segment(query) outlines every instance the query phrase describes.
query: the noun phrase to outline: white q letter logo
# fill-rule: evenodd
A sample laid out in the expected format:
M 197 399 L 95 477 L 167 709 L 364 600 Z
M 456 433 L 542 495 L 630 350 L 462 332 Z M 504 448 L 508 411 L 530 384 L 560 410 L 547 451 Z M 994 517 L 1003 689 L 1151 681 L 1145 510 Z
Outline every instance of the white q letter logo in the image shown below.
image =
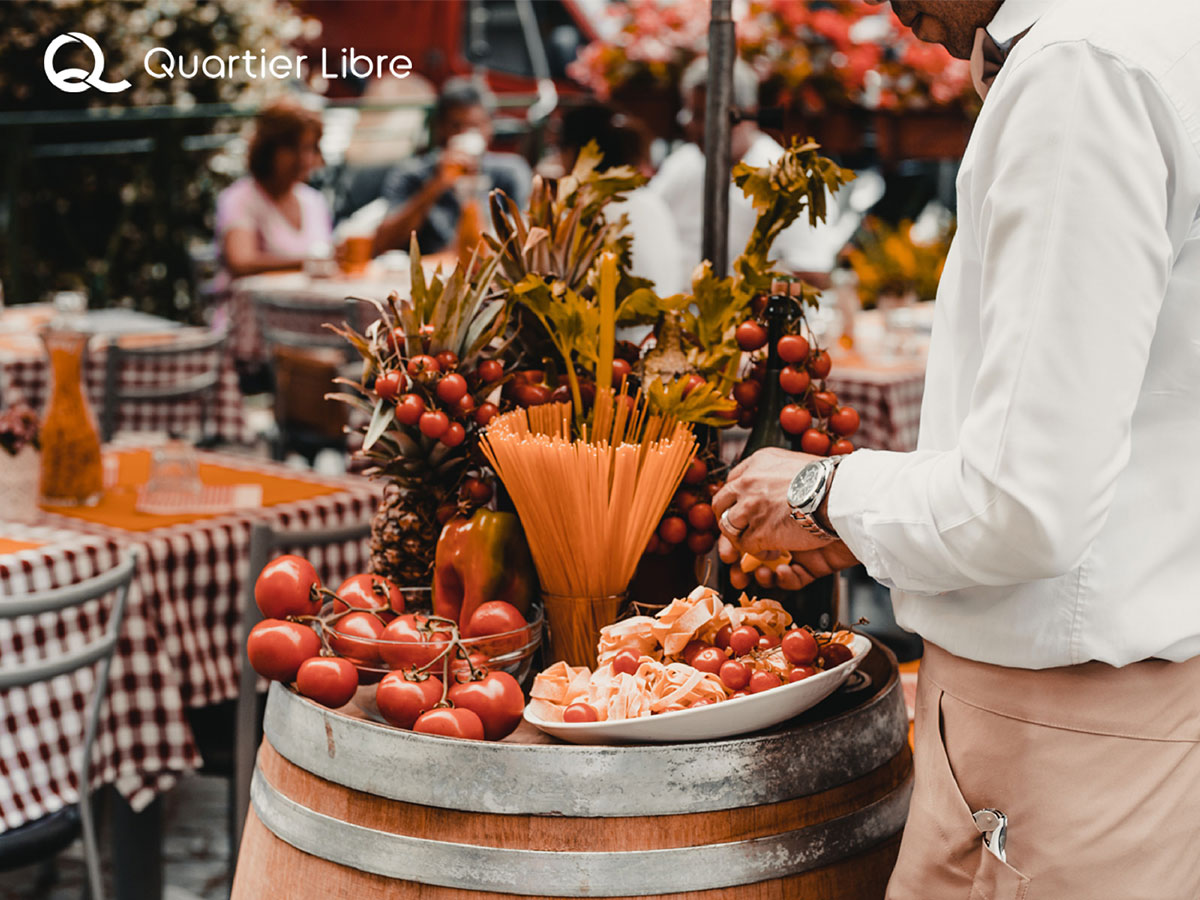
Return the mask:
M 114 93 L 121 92 L 131 87 L 131 81 L 109 82 L 101 78 L 105 64 L 103 51 L 94 39 L 84 33 L 72 32 L 58 35 L 48 47 L 44 57 L 44 70 L 49 81 L 61 91 L 73 93 L 81 92 L 93 87 L 105 93 Z M 94 65 L 90 73 L 80 68 L 68 68 L 60 71 L 55 69 L 53 64 L 54 56 L 63 45 L 77 41 L 83 43 L 92 53 Z

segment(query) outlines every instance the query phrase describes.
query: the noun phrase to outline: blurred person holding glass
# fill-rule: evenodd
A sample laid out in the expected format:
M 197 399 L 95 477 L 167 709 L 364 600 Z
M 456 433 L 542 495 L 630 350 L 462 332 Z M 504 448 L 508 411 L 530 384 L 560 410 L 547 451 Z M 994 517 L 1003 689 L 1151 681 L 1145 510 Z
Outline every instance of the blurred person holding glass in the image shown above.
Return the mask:
M 217 199 L 216 237 L 222 264 L 221 282 L 228 284 L 228 279 L 274 271 L 300 269 L 307 258 L 329 254 L 332 232 L 330 209 L 323 195 L 306 183 L 312 172 L 325 164 L 319 147 L 322 131 L 321 115 L 290 100 L 278 100 L 263 108 L 258 114 L 248 150 L 248 173 L 221 192 Z
M 415 231 L 422 253 L 435 253 L 454 248 L 465 209 L 476 203 L 478 215 L 484 213 L 487 192 L 499 187 L 523 208 L 529 196 L 532 173 L 526 161 L 516 154 L 491 152 L 487 149 L 493 136 L 492 113 L 495 100 L 487 90 L 471 79 L 449 79 L 439 91 L 432 120 L 432 147 L 425 153 L 399 163 L 385 179 L 382 194 L 390 209 L 374 233 L 373 255 L 393 250 L 407 250 Z

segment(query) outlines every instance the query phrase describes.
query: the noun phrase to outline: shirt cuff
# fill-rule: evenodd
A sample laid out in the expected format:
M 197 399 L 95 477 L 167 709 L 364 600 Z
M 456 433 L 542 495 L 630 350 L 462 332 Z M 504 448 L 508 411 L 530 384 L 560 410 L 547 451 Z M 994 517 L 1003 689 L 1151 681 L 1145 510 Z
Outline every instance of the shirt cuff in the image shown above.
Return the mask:
M 838 466 L 830 488 L 826 511 L 830 522 L 838 536 L 866 568 L 872 578 L 889 588 L 895 587 L 874 542 L 866 531 L 865 519 L 869 511 L 871 499 L 876 493 L 876 485 L 893 469 L 890 458 L 905 455 L 887 452 L 859 449 L 844 459 Z

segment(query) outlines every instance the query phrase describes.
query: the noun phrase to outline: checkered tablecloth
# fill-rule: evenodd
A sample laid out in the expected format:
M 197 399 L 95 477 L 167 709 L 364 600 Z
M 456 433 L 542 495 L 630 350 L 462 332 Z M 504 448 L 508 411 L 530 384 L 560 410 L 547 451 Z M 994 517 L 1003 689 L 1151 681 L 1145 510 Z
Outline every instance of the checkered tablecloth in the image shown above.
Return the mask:
M 22 552 L 17 576 L 0 577 L 0 603 L 7 593 L 68 583 L 94 573 L 116 558 L 117 548 L 137 545 L 141 552 L 128 619 L 110 687 L 110 702 L 99 744 L 98 781 L 114 783 L 137 810 L 199 763 L 195 744 L 183 718 L 183 710 L 231 700 L 237 697 L 241 614 L 247 591 L 249 539 L 252 523 L 265 520 L 283 529 L 331 528 L 368 521 L 378 500 L 378 487 L 363 478 L 334 479 L 338 491 L 313 498 L 145 531 L 128 531 L 61 515 L 44 515 L 41 525 L 86 534 L 72 546 L 55 549 L 55 558 L 38 562 L 41 549 Z M 66 752 L 58 732 L 44 720 L 65 714 L 77 717 L 84 704 L 84 683 L 61 689 L 53 701 L 41 688 L 0 695 L 0 712 L 8 737 L 0 736 L 0 764 L 5 786 L 0 788 L 0 821 L 10 828 L 75 799 L 67 775 L 54 776 L 49 762 Z M 365 540 L 305 552 L 325 581 L 335 584 L 368 566 L 368 549 Z M 200 461 L 328 484 L 331 480 L 241 458 L 205 453 Z M 72 640 L 71 626 L 52 632 L 44 626 L 24 630 L 18 640 L 24 652 L 51 653 L 56 640 Z M 0 633 L 0 656 L 17 646 Z M 72 553 L 71 562 L 60 561 L 64 553 Z M 67 763 L 52 763 L 64 773 Z
M 860 414 L 860 429 L 851 439 L 855 446 L 879 450 L 910 451 L 916 448 L 924 383 L 924 367 L 912 366 L 881 369 L 836 364 L 825 384 L 836 393 L 840 402 L 853 406 Z
M 124 432 L 153 432 L 197 436 L 208 432 L 229 443 L 251 443 L 254 437 L 246 423 L 236 372 L 227 352 L 214 398 L 210 401 L 208 427 L 204 427 L 203 406 L 199 396 L 159 402 L 125 402 L 118 411 L 117 430 Z M 40 411 L 49 396 L 50 367 L 37 338 L 8 336 L 0 345 L 0 407 L 21 398 Z M 129 359 L 123 367 L 119 377 L 124 387 L 166 386 L 179 383 L 209 370 L 214 350 L 159 357 Z M 94 342 L 89 350 L 85 374 L 87 396 L 98 420 L 102 412 L 105 381 L 105 342 Z M 197 330 L 188 329 L 179 331 L 180 338 L 196 336 Z

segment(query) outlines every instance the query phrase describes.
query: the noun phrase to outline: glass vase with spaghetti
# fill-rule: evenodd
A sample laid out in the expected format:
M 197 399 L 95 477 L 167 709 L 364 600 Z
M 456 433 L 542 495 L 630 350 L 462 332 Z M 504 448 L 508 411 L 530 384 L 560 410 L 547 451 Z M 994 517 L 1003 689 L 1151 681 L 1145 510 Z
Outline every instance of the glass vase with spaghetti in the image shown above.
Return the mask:
M 571 403 L 553 403 L 515 411 L 494 418 L 481 439 L 481 449 L 506 488 L 521 519 L 543 590 L 549 633 L 548 662 L 565 661 L 572 666 L 593 665 L 601 627 L 617 621 L 640 557 L 695 454 L 697 444 L 690 427 L 672 418 L 649 414 L 645 401 L 603 389 L 597 392 L 591 423 L 575 427 Z

